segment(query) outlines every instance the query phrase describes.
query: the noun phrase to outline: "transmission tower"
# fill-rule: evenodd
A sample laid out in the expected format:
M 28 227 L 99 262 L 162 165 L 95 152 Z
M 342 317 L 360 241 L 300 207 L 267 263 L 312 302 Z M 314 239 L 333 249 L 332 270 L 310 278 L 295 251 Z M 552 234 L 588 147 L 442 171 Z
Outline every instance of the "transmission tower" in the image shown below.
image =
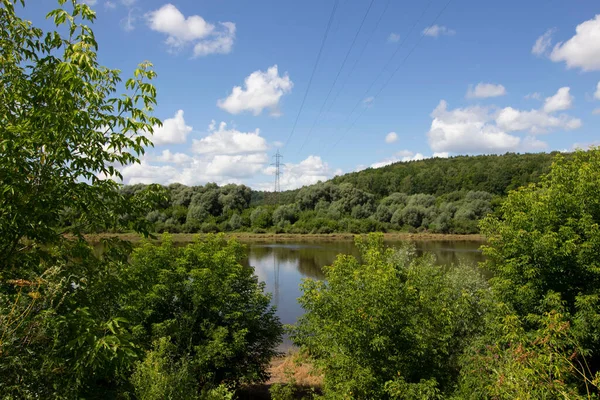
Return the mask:
M 275 163 L 274 163 L 270 165 L 274 165 L 276 169 L 275 174 L 275 182 L 274 193 L 275 203 L 277 203 L 278 199 L 278 195 L 281 190 L 280 183 L 280 177 L 282 173 L 281 170 L 282 163 L 280 161 L 283 157 L 279 152 L 277 149 L 277 153 L 273 156 L 275 159 Z

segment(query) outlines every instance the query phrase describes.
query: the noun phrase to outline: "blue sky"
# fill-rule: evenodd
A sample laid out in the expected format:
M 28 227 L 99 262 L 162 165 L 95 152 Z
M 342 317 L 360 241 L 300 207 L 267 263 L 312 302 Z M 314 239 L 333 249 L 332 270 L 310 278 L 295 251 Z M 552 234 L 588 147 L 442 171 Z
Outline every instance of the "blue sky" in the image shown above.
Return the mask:
M 155 113 L 165 124 L 154 137 L 155 147 L 147 152 L 140 165 L 124 168 L 125 183 L 147 182 L 198 184 L 235 182 L 269 190 L 273 185 L 272 155 L 279 148 L 284 157 L 282 189 L 294 188 L 366 167 L 397 161 L 447 155 L 567 150 L 597 142 L 600 107 L 600 4 L 597 0 L 491 1 L 461 0 L 339 0 L 302 113 L 300 109 L 335 0 L 276 1 L 211 0 L 167 2 L 151 0 L 87 0 L 98 15 L 94 28 L 100 47 L 100 63 L 123 70 L 125 78 L 144 59 L 154 62 L 159 105 Z M 23 14 L 42 25 L 44 11 L 30 4 Z M 344 68 L 340 69 L 350 49 Z

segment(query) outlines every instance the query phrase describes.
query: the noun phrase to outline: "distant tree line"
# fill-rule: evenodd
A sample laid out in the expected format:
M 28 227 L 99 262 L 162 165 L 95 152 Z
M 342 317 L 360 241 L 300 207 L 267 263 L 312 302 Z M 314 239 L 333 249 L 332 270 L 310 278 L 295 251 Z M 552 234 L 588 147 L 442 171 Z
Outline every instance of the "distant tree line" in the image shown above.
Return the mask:
M 478 232 L 478 221 L 495 210 L 507 193 L 514 188 L 538 181 L 540 176 L 548 172 L 553 154 L 509 154 L 499 156 L 468 156 L 397 163 L 380 169 L 371 169 L 346 175 L 295 190 L 276 194 L 251 190 L 248 186 L 231 184 L 222 186 L 212 183 L 201 186 L 189 186 L 174 184 L 165 187 L 166 199 L 158 208 L 149 210 L 146 219 L 155 226 L 156 232 L 186 233 L 239 231 L 289 233 L 329 233 L 340 232 L 363 233 L 378 231 L 400 231 L 468 234 Z M 132 197 L 146 188 L 144 184 L 122 187 L 123 196 Z M 67 215 L 66 221 L 74 220 L 72 215 Z

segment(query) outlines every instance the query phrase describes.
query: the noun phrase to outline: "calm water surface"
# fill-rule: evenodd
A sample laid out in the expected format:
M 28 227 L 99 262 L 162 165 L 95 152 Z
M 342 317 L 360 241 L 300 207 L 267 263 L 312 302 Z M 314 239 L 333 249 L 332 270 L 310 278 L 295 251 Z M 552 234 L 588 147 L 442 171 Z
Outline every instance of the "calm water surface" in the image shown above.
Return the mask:
M 357 255 L 359 254 L 353 243 L 349 241 L 326 242 L 322 241 L 304 242 L 266 243 L 248 243 L 248 264 L 254 267 L 257 277 L 266 283 L 266 291 L 272 293 L 272 302 L 277 308 L 277 313 L 283 324 L 294 324 L 303 311 L 297 301 L 301 294 L 299 286 L 303 278 L 320 279 L 324 278 L 322 270 L 323 266 L 332 264 L 339 253 Z M 485 259 L 479 250 L 480 242 L 428 241 L 415 243 L 418 255 L 427 252 L 435 255 L 436 261 L 439 265 L 454 266 L 462 265 L 474 267 Z M 283 348 L 289 347 L 290 343 L 286 338 Z M 400 242 L 389 242 L 392 247 Z

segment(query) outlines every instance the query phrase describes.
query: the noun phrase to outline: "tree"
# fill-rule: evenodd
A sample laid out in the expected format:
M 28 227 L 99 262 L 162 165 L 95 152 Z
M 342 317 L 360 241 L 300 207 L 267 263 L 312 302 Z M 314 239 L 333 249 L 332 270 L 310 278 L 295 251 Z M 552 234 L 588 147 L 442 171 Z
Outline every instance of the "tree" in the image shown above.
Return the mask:
M 197 388 L 215 387 L 222 383 L 236 384 L 264 381 L 268 376 L 267 371 L 271 358 L 277 354 L 275 348 L 281 339 L 282 327 L 270 302 L 270 296 L 264 293 L 264 283 L 259 284 L 252 268 L 240 264 L 245 256 L 244 247 L 235 241 L 227 241 L 221 236 L 210 235 L 205 239 L 183 248 L 175 246 L 168 237 L 164 237 L 160 246 L 148 243 L 133 252 L 131 265 L 126 279 L 129 290 L 123 297 L 127 319 L 136 325 L 132 330 L 139 336 L 138 340 L 150 350 L 149 344 L 165 337 L 173 346 L 171 352 L 176 360 L 186 360 L 190 375 L 196 380 Z
M 458 373 L 458 358 L 471 339 L 481 331 L 488 289 L 480 276 L 467 268 L 446 269 L 434 265 L 432 257 L 416 258 L 412 248 L 389 249 L 383 246 L 383 235 L 379 234 L 357 239 L 356 244 L 360 251 L 360 259 L 347 255 L 339 255 L 333 265 L 324 268 L 325 281 L 305 280 L 302 286 L 303 294 L 299 301 L 306 312 L 299 320 L 292 334 L 293 341 L 311 356 L 316 366 L 325 374 L 325 398 L 383 399 L 392 398 L 402 388 L 409 388 L 416 393 L 420 390 L 430 392 L 451 390 Z
M 58 31 L 45 33 L 17 15 L 14 1 L 2 0 L 0 11 L 0 49 L 0 99 L 0 253 L 4 272 L 20 251 L 18 244 L 25 239 L 47 244 L 60 241 L 63 233 L 80 234 L 85 231 L 96 230 L 104 231 L 121 224 L 123 215 L 136 215 L 134 208 L 142 206 L 143 194 L 138 201 L 126 201 L 116 182 L 121 176 L 116 167 L 135 162 L 150 141 L 142 132 L 151 133 L 159 121 L 149 115 L 155 103 L 155 88 L 148 82 L 156 76 L 150 63 L 143 63 L 125 83 L 126 92 L 124 96 L 115 95 L 121 78 L 119 71 L 102 67 L 97 62 L 97 44 L 91 29 L 80 21 L 94 21 L 96 15 L 88 6 L 72 1 L 72 11 L 61 8 L 53 11 L 48 15 L 61 30 L 70 36 L 63 37 Z M 76 218 L 69 226 L 59 230 L 60 213 L 68 207 Z M 130 228 L 147 231 L 148 227 L 143 217 L 128 220 Z
M 600 147 L 585 151 L 577 151 L 570 157 L 557 156 L 549 173 L 537 184 L 532 184 L 510 193 L 497 215 L 490 215 L 481 222 L 482 231 L 488 238 L 488 244 L 483 247 L 487 260 L 484 266 L 495 274 L 491 282 L 498 301 L 506 305 L 507 309 L 502 317 L 519 327 L 519 334 L 511 336 L 513 344 L 497 349 L 495 356 L 501 365 L 492 365 L 487 374 L 495 374 L 494 366 L 502 366 L 519 379 L 532 381 L 531 368 L 519 369 L 517 362 L 525 355 L 542 368 L 553 368 L 553 374 L 534 376 L 539 382 L 546 380 L 541 390 L 558 395 L 556 383 L 565 385 L 561 396 L 575 388 L 589 396 L 590 384 L 595 386 L 598 394 L 600 362 L 600 270 L 597 263 L 600 246 Z M 498 336 L 491 333 L 486 336 L 485 345 L 498 342 Z M 507 332 L 510 327 L 505 323 L 501 331 Z M 483 361 L 473 356 L 476 364 Z M 515 341 L 522 346 L 515 349 Z

